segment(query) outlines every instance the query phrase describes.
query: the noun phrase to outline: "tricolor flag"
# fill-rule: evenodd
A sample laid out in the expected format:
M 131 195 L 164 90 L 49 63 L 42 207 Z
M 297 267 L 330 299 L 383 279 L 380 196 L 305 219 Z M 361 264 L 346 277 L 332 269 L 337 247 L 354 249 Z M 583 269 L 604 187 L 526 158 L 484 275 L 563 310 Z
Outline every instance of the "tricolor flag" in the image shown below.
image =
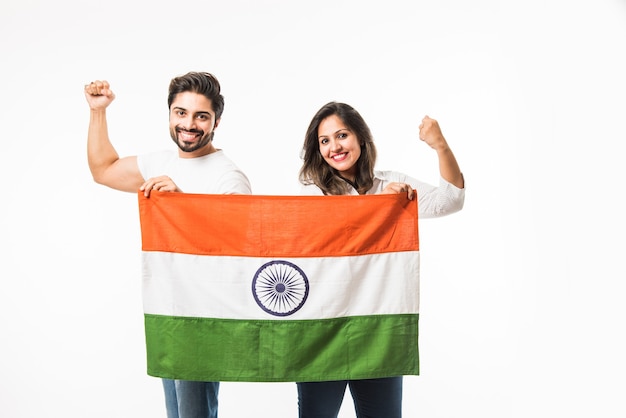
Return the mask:
M 152 192 L 149 198 L 139 195 L 143 266 L 143 288 L 148 374 L 157 377 L 206 381 L 320 381 L 371 378 L 418 374 L 419 243 L 416 199 L 409 201 L 405 194 L 357 196 L 295 196 L 211 195 Z

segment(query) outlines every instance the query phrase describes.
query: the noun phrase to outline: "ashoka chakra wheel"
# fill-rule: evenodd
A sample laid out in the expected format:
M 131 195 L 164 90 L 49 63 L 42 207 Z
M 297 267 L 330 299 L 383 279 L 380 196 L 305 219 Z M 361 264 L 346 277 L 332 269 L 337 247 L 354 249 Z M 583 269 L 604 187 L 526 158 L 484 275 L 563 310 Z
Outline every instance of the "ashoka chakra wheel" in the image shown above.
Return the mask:
M 296 265 L 287 261 L 279 260 L 275 260 L 265 264 L 258 269 L 254 277 L 252 284 L 252 292 L 258 305 L 266 312 L 276 316 L 288 316 L 299 310 L 303 305 L 308 297 L 309 287 L 309 283 L 307 278 L 303 271 Z

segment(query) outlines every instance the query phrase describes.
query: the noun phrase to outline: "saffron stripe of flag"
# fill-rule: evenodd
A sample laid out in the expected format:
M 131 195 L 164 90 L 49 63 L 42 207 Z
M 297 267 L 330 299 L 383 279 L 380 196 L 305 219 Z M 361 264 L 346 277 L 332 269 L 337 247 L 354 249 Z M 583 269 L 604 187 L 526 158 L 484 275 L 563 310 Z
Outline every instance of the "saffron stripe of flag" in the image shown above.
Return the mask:
M 144 308 L 148 374 L 159 377 L 206 381 L 308 381 L 358 379 L 418 374 L 419 250 L 416 201 L 408 201 L 404 195 L 348 196 L 290 196 L 206 195 L 156 192 L 149 199 L 139 194 L 143 258 Z

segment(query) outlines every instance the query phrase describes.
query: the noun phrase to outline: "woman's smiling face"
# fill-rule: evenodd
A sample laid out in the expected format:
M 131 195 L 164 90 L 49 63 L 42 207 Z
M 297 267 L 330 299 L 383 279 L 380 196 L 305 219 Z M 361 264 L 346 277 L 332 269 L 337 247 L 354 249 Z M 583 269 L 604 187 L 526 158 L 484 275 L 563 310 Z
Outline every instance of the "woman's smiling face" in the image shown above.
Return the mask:
M 361 151 L 359 140 L 356 136 L 337 115 L 330 115 L 319 124 L 318 131 L 319 149 L 322 156 L 329 165 L 340 173 L 345 178 L 354 182 L 356 173 L 356 163 L 360 157 Z

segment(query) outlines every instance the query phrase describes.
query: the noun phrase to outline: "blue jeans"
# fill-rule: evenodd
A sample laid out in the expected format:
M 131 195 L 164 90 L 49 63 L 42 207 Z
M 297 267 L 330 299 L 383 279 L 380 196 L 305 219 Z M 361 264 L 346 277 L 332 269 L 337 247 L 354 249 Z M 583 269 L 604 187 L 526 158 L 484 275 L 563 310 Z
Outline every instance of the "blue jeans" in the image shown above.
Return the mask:
M 167 415 L 168 418 L 217 418 L 219 382 L 203 382 L 179 380 L 162 379 L 165 396 Z
M 342 381 L 314 382 L 305 382 L 297 383 L 298 395 L 299 418 L 337 418 L 347 385 L 350 389 L 354 403 L 357 418 L 400 418 L 402 414 L 402 376 L 398 377 Z

